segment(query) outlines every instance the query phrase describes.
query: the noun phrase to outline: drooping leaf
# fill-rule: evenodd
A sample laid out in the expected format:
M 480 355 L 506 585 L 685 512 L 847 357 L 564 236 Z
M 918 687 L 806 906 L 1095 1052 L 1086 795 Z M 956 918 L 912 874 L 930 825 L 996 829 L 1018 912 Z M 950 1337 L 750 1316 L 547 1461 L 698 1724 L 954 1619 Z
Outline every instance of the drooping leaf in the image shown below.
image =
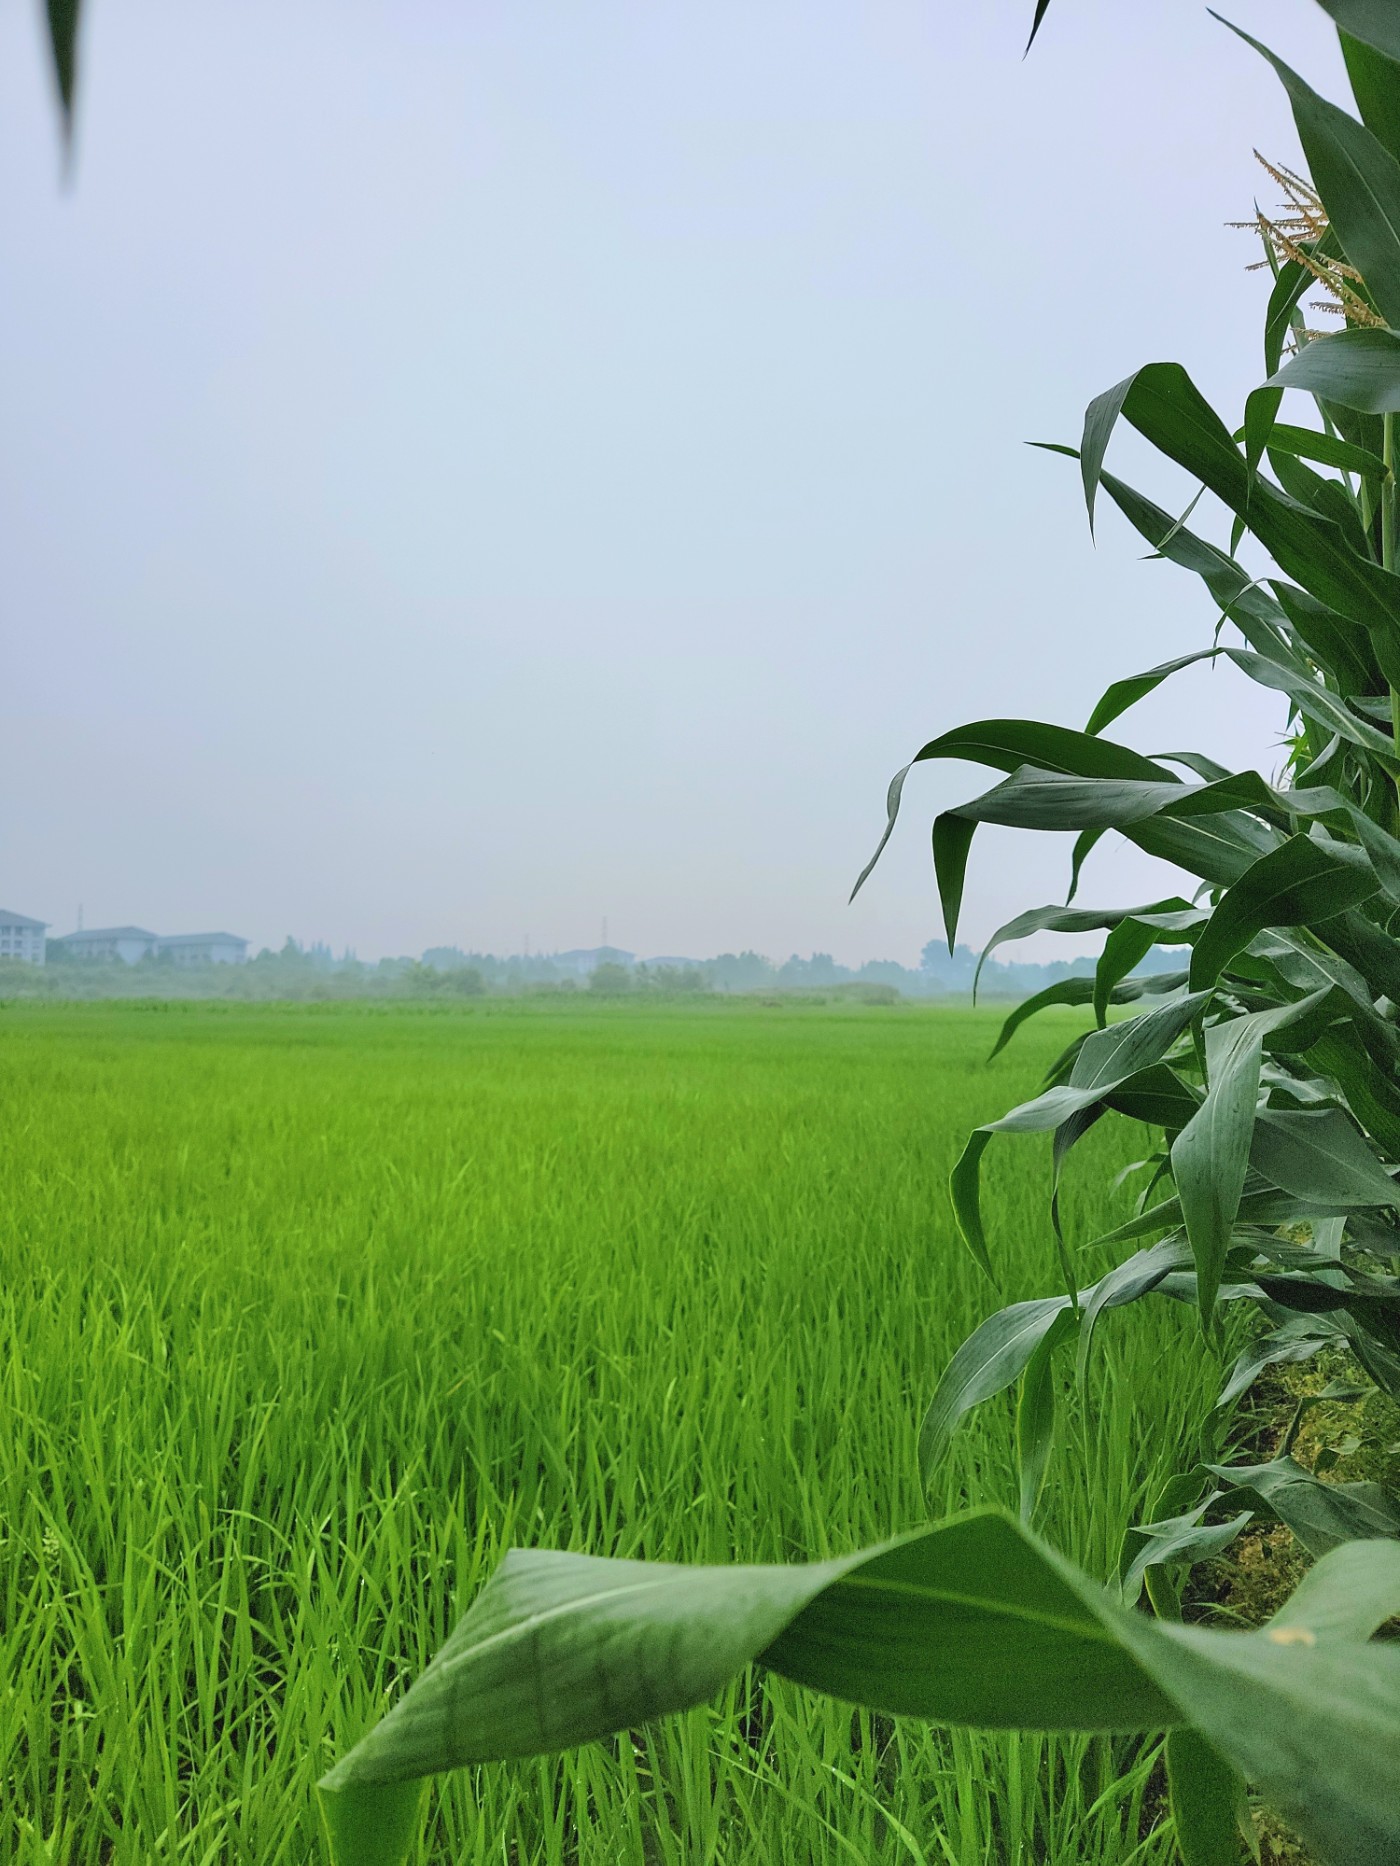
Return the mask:
M 1279 389 L 1297 389 L 1359 411 L 1378 415 L 1400 411 L 1400 336 L 1390 330 L 1365 328 L 1342 331 L 1311 340 L 1269 379 Z
M 1133 1552 L 1123 1573 L 1121 1591 L 1126 1604 L 1136 1602 L 1145 1576 L 1150 1568 L 1193 1565 L 1220 1555 L 1239 1535 L 1253 1519 L 1253 1510 L 1245 1510 L 1222 1522 L 1208 1523 L 1202 1519 L 1219 1494 L 1215 1492 L 1195 1507 L 1176 1516 L 1131 1528 L 1125 1539 L 1125 1551 Z
M 1338 844 L 1325 844 L 1305 835 L 1295 835 L 1260 859 L 1223 895 L 1206 927 L 1200 932 L 1192 951 L 1191 978 L 1193 990 L 1212 985 L 1228 962 L 1266 928 L 1293 926 L 1326 920 L 1378 892 L 1377 883 L 1369 866 Z
M 1276 1364 L 1297 1364 L 1312 1358 L 1326 1346 L 1336 1344 L 1341 1336 L 1340 1327 L 1328 1317 L 1294 1317 L 1272 1332 L 1251 1343 L 1241 1351 L 1216 1402 L 1217 1409 L 1227 1408 L 1254 1383 L 1265 1369 Z
M 71 137 L 77 68 L 77 44 L 82 0 L 45 0 L 54 75 L 60 102 L 65 139 Z
M 1243 1635 L 1150 1621 L 1124 1608 L 1008 1517 L 991 1513 L 964 1517 L 879 1548 L 811 1566 L 710 1568 L 608 1561 L 573 1554 L 511 1553 L 421 1678 L 318 1784 L 336 1866 L 401 1866 L 404 1824 L 379 1826 L 379 1796 L 401 1810 L 405 1783 L 469 1763 L 563 1750 L 706 1700 L 750 1660 L 845 1700 L 946 1724 L 1121 1731 L 1191 1726 L 1261 1790 L 1323 1856 L 1378 1866 L 1400 1849 L 1400 1810 L 1392 1767 L 1400 1740 L 1400 1653 L 1332 1630 L 1337 1594 L 1364 1591 L 1373 1606 L 1400 1607 L 1400 1578 L 1384 1558 L 1333 1579 L 1327 1556 L 1314 1572 L 1306 1617 Z
M 1077 892 L 1084 864 L 1103 832 L 1095 830 L 1082 832 L 1076 839 L 1071 856 L 1071 873 L 1069 886 L 1066 896 L 1066 906 L 1073 901 Z
M 1216 658 L 1217 649 L 1204 649 L 1163 663 L 1140 674 L 1115 682 L 1104 692 L 1085 727 L 1086 733 L 1097 734 L 1132 706 L 1155 690 L 1165 680 L 1185 668 Z
M 1181 937 L 1164 934 L 1160 926 L 1137 920 L 1123 921 L 1108 934 L 1095 971 L 1093 998 L 1093 1006 L 1096 1023 L 1101 1027 L 1106 1026 L 1108 1010 L 1121 983 L 1160 941 Z
M 1170 1137 L 1187 1124 L 1199 1105 L 1200 1095 L 1168 1066 L 1164 1064 L 1142 1070 L 1125 1082 L 1106 1091 L 1103 1098 L 1107 1107 L 1143 1123 L 1163 1128 Z
M 976 722 L 949 732 L 926 744 L 892 779 L 887 792 L 887 822 L 876 849 L 855 883 L 850 897 L 853 901 L 881 857 L 896 824 L 908 773 L 916 764 L 933 760 L 958 759 L 1009 772 L 1024 764 L 1081 775 L 1125 775 L 1170 780 L 1172 774 L 1139 754 L 1102 738 L 1035 721 L 995 719 Z M 948 929 L 950 951 L 954 940 L 957 913 Z M 960 901 L 960 880 L 955 891 Z
M 1288 576 L 1351 620 L 1383 632 L 1393 632 L 1400 609 L 1400 577 L 1351 551 L 1338 527 L 1251 472 L 1226 428 L 1179 364 L 1147 364 L 1091 405 L 1085 424 L 1094 426 L 1094 446 L 1082 449 L 1086 491 L 1098 486 L 1108 427 L 1121 413 L 1147 440 L 1209 487 L 1249 528 Z
M 1297 674 L 1273 661 L 1244 650 L 1227 649 L 1222 652 L 1254 681 L 1286 694 L 1302 712 L 1353 744 L 1367 751 L 1387 769 L 1397 768 L 1394 742 L 1389 736 L 1380 732 L 1317 681 Z
M 1265 1108 L 1258 1112 L 1251 1143 L 1251 1162 L 1270 1184 L 1302 1200 L 1340 1210 L 1390 1206 L 1400 1208 L 1400 1191 L 1351 1121 L 1339 1110 L 1287 1111 Z
M 1191 1263 L 1189 1247 L 1178 1240 L 1165 1239 L 1145 1250 L 1139 1252 L 1109 1272 L 1091 1289 L 1081 1294 L 1077 1356 L 1077 1376 L 1082 1383 L 1086 1376 L 1092 1343 L 1100 1316 L 1106 1309 L 1130 1304 L 1158 1288 L 1165 1277 Z
M 972 1408 L 1014 1384 L 1059 1318 L 1072 1308 L 1067 1295 L 1017 1303 L 992 1315 L 962 1342 L 944 1371 L 922 1422 L 919 1444 L 919 1462 L 924 1481 L 927 1486 L 959 1422 Z
M 1264 585 L 1250 576 L 1234 558 L 1172 521 L 1164 510 L 1106 470 L 1101 475 L 1101 484 L 1125 518 L 1166 560 L 1199 576 L 1224 616 L 1236 624 L 1259 652 L 1284 652 L 1278 631 L 1280 607 Z
M 1324 1482 L 1305 1470 L 1290 1456 L 1282 1456 L 1265 1464 L 1253 1466 L 1210 1466 L 1212 1473 L 1224 1487 L 1226 1504 L 1246 1499 L 1254 1509 L 1262 1509 L 1287 1526 L 1312 1556 L 1321 1556 L 1345 1542 L 1385 1537 L 1400 1538 L 1400 1510 L 1381 1485 L 1370 1482 L 1350 1484 Z
M 1056 904 L 1026 911 L 1005 923 L 994 932 L 981 954 L 981 963 L 985 964 L 990 955 L 1001 946 L 1043 931 L 1078 933 L 1111 929 L 1126 920 L 1177 912 L 1192 912 L 1188 903 L 1178 896 L 1127 908 L 1111 909 L 1080 909 Z
M 1068 1083 L 1058 1085 L 999 1119 L 973 1130 L 950 1177 L 950 1198 L 961 1235 L 981 1267 L 995 1281 L 981 1216 L 980 1197 L 980 1161 L 993 1133 L 1050 1132 L 1162 1061 L 1208 1000 L 1209 992 L 1183 996 L 1149 1012 L 1094 1032 L 1080 1047 Z
M 1091 977 L 1073 975 L 1058 981 L 1017 1004 L 1005 1020 L 989 1058 L 993 1059 L 1005 1048 L 1022 1024 L 1048 1007 L 1092 1005 L 1096 992 L 1096 979 Z M 1165 994 L 1180 988 L 1186 983 L 1185 970 L 1178 973 L 1156 973 L 1124 979 L 1113 987 L 1109 1002 L 1116 1004 L 1130 1003 L 1145 994 Z
M 1341 33 L 1396 60 L 1400 60 L 1400 23 L 1389 0 L 1317 0 L 1324 11 L 1331 17 Z
M 1390 473 L 1382 457 L 1326 432 L 1275 422 L 1268 436 L 1269 451 L 1287 453 L 1366 478 L 1383 479 Z

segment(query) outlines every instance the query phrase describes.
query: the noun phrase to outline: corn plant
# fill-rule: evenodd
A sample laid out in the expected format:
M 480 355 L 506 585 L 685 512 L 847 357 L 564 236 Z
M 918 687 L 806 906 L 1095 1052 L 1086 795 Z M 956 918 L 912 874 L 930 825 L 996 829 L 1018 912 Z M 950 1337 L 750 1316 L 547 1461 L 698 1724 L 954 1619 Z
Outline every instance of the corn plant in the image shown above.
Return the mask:
M 1344 1345 L 1367 1380 L 1400 1399 L 1400 1186 L 1400 944 L 1400 610 L 1393 420 L 1400 403 L 1400 12 L 1360 0 L 1322 0 L 1341 28 L 1360 121 L 1322 99 L 1262 46 L 1288 91 L 1311 175 L 1300 224 L 1277 233 L 1263 381 L 1233 434 L 1177 364 L 1148 364 L 1090 405 L 1078 456 L 1091 521 L 1101 491 L 1164 558 L 1200 576 L 1220 616 L 1211 646 L 1110 686 L 1082 731 L 1020 719 L 984 720 L 937 737 L 914 760 L 971 759 L 1004 774 L 995 788 L 936 819 L 933 856 L 950 944 L 956 933 L 969 851 L 978 822 L 1077 831 L 1069 905 L 1038 908 L 1003 927 L 992 943 L 1042 929 L 1108 933 L 1094 979 L 1065 981 L 1013 1013 L 1001 1040 L 1047 1004 L 1083 1003 L 1096 1026 L 1064 1054 L 1040 1097 L 974 1134 L 953 1176 L 953 1205 L 967 1245 L 994 1275 L 977 1193 L 982 1156 L 996 1132 L 1052 1133 L 1055 1181 L 1076 1142 L 1110 1112 L 1130 1116 L 1158 1134 L 1149 1193 L 1105 1245 L 1140 1245 L 1090 1287 L 1079 1289 L 1052 1192 L 1062 1291 L 999 1311 L 961 1347 L 938 1386 L 922 1435 L 928 1462 L 972 1405 L 1020 1380 L 1021 1515 L 969 1514 L 883 1546 L 812 1566 L 684 1567 L 530 1551 L 510 1554 L 420 1680 L 318 1785 L 337 1866 L 394 1866 L 411 1851 L 427 1777 L 466 1763 L 560 1750 L 703 1701 L 750 1661 L 858 1704 L 950 1724 L 1118 1732 L 1166 1730 L 1177 1843 L 1190 1866 L 1238 1859 L 1240 1797 L 1249 1781 L 1335 1866 L 1377 1866 L 1400 1857 L 1400 1648 L 1370 1638 L 1400 1607 L 1400 1513 L 1384 1490 L 1318 1483 L 1290 1459 L 1216 1470 L 1210 1496 L 1147 1530 L 1116 1586 L 1106 1589 L 1041 1542 L 1028 1525 L 1051 1443 L 1054 1350 L 1075 1338 L 1082 1363 L 1103 1312 L 1156 1293 L 1195 1303 L 1208 1330 L 1227 1301 L 1260 1311 L 1268 1327 L 1244 1352 L 1223 1397 L 1227 1403 L 1265 1366 Z M 1186 752 L 1148 758 L 1104 736 L 1114 719 L 1188 663 L 1210 656 L 1280 695 L 1293 723 L 1289 768 L 1275 783 Z M 1142 1573 L 1220 1545 L 1255 1513 L 1276 1514 L 1320 1559 L 1266 1625 L 1244 1633 L 1183 1625 L 1160 1588 L 1155 1618 L 1133 1605 Z M 1228 548 L 1214 544 L 1108 472 L 1104 456 L 1121 419 L 1198 480 L 1234 517 Z M 1197 890 L 1110 912 L 1074 907 L 1074 882 L 1093 843 L 1109 829 L 1196 878 Z M 1318 280 L 1338 293 L 1346 328 L 1310 339 L 1298 305 Z M 1156 944 L 1190 953 L 1177 974 L 1132 976 Z M 1313 396 L 1320 428 L 1280 420 L 1287 392 Z M 1235 556 L 1247 532 L 1270 560 L 1260 576 Z M 1161 1001 L 1122 1019 L 1108 1014 L 1151 993 Z
M 1107 930 L 1093 980 L 1065 980 L 1015 1010 L 997 1047 L 1048 1004 L 1084 1003 L 1098 1026 L 1061 1056 L 1041 1095 L 973 1133 L 951 1179 L 955 1217 L 980 1265 L 995 1275 L 978 1199 L 983 1153 L 998 1132 L 1053 1134 L 1052 1223 L 1064 1293 L 993 1314 L 950 1362 L 925 1418 L 920 1455 L 932 1468 L 960 1419 L 981 1400 L 1021 1379 L 1026 1496 L 1033 1496 L 1052 1430 L 1049 1363 L 1060 1341 L 1077 1336 L 1081 1370 L 1103 1307 L 1155 1293 L 1195 1303 L 1208 1330 L 1226 1301 L 1254 1308 L 1267 1326 L 1240 1353 L 1208 1428 L 1267 1367 L 1341 1349 L 1362 1375 L 1327 1389 L 1334 1399 L 1400 1398 L 1400 1184 L 1400 944 L 1400 586 L 1394 458 L 1400 376 L 1400 15 L 1378 13 L 1368 40 L 1342 33 L 1361 123 L 1325 101 L 1256 41 L 1286 85 L 1314 183 L 1283 173 L 1293 209 L 1283 224 L 1259 217 L 1275 274 L 1265 322 L 1265 374 L 1233 435 L 1177 364 L 1150 364 L 1093 401 L 1077 457 L 1091 522 L 1103 491 L 1160 556 L 1200 576 L 1220 613 L 1211 646 L 1111 685 L 1080 732 L 1023 720 L 982 720 L 932 740 L 915 760 L 971 759 L 1007 774 L 994 788 L 936 818 L 932 851 L 949 939 L 956 932 L 970 847 L 979 822 L 1076 831 L 1068 905 L 1032 909 L 998 930 L 986 950 L 1036 930 Z M 1124 1559 L 1124 1581 L 1219 1550 L 1257 1514 L 1283 1521 L 1315 1556 L 1348 1537 L 1400 1536 L 1400 1501 L 1375 1484 L 1321 1483 L 1287 1448 L 1266 1464 L 1203 1464 L 1170 1491 L 1180 1512 L 1142 1528 Z M 1115 718 L 1184 667 L 1214 659 L 1285 697 L 1291 723 L 1286 773 L 1276 784 L 1187 752 L 1147 758 L 1103 736 Z M 1103 1116 L 1116 1112 L 1145 1123 L 1160 1137 L 1135 1214 L 1099 1244 L 1158 1239 L 1114 1277 L 1080 1293 L 1059 1221 L 1058 1183 L 1071 1149 Z M 1229 549 L 1220 549 L 1105 469 L 1106 448 L 1121 419 L 1194 477 L 1234 515 Z M 1103 913 L 1071 904 L 1088 850 L 1109 829 L 1198 879 L 1195 893 Z M 1334 336 L 1308 333 L 1299 300 L 1320 284 L 1345 322 Z M 1183 950 L 1182 970 L 1134 980 L 1132 970 L 1156 944 Z M 1247 533 L 1271 560 L 1263 575 L 1247 574 L 1234 553 Z M 1287 394 L 1312 396 L 1318 426 L 1282 421 Z M 1156 1009 L 1110 1023 L 1111 1006 L 1164 993 Z M 890 787 L 892 827 L 905 772 Z

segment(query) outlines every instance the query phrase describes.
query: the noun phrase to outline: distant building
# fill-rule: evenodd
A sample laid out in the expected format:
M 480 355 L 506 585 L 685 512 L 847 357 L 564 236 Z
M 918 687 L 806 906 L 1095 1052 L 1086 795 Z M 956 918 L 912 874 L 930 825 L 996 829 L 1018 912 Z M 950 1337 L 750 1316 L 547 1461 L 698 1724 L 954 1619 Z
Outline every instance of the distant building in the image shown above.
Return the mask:
M 45 964 L 46 941 L 45 936 L 47 923 L 5 910 L 0 910 L 0 960 L 11 959 L 37 965 Z
M 577 949 L 551 955 L 552 963 L 560 970 L 585 978 L 603 964 L 612 964 L 630 968 L 635 962 L 635 955 L 609 946 L 602 946 L 595 949 Z
M 221 932 L 165 936 L 137 927 L 123 927 L 80 930 L 50 942 L 67 958 L 90 962 L 121 961 L 130 965 L 154 956 L 183 967 L 242 962 L 247 958 L 248 942 L 238 936 Z M 37 927 L 40 922 L 25 923 Z M 0 952 L 7 950 L 0 942 Z
M 158 937 L 156 944 L 157 956 L 168 958 L 177 966 L 196 966 L 244 963 L 247 957 L 248 940 L 223 932 Z
M 51 944 L 61 949 L 63 956 L 85 961 L 122 961 L 131 965 L 155 953 L 159 936 L 148 930 L 125 925 L 117 928 L 84 929 L 56 939 Z

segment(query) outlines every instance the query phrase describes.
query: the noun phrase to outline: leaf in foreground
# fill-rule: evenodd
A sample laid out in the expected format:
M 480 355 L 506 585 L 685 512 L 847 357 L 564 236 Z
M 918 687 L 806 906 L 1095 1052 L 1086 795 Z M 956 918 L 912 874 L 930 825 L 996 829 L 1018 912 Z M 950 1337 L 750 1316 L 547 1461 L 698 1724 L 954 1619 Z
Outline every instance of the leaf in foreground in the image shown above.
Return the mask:
M 466 1764 L 563 1750 L 705 1701 L 749 1661 L 850 1702 L 946 1724 L 1088 1732 L 1192 1728 L 1287 1817 L 1322 1859 L 1346 1866 L 1379 1866 L 1400 1856 L 1400 1650 L 1366 1642 L 1373 1629 L 1400 1607 L 1400 1544 L 1354 1541 L 1321 1560 L 1274 1622 L 1255 1633 L 1220 1632 L 1149 1620 L 1127 1609 L 1004 1513 L 971 1514 L 872 1550 L 813 1565 L 701 1567 L 605 1560 L 576 1554 L 512 1551 L 416 1685 L 318 1785 L 336 1866 L 398 1866 L 408 1855 L 421 1779 Z

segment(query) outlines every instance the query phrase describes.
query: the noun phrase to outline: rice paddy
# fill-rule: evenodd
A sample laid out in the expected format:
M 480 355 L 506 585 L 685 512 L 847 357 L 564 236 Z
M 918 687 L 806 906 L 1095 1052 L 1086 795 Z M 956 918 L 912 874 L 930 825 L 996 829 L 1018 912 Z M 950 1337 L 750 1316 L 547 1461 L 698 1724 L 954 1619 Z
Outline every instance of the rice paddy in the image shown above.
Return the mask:
M 1055 1287 L 1045 1203 L 1048 1148 L 1008 1138 L 988 1154 L 985 1210 L 1004 1285 L 994 1293 L 955 1239 L 945 1180 L 967 1129 L 1025 1096 L 1079 1021 L 1052 1014 L 989 1065 L 994 1012 L 707 1000 L 685 1005 L 505 1000 L 454 1006 L 11 1005 L 0 1010 L 0 1409 L 0 1859 L 21 1866 L 300 1865 L 321 1855 L 311 1784 L 413 1677 L 511 1542 L 682 1560 L 827 1556 L 970 1503 L 1015 1503 L 1010 1400 L 984 1406 L 955 1442 L 931 1502 L 920 1493 L 915 1450 L 920 1414 L 938 1372 L 973 1324 L 999 1302 Z M 1166 1864 L 1155 1746 L 929 1730 L 842 1707 L 779 1681 L 748 1679 L 706 1710 L 561 1758 L 468 1771 L 433 1792 L 421 1854 L 433 1866 L 769 1866 L 773 1862 Z M 1066 1365 L 1063 1428 L 1039 1523 L 1060 1547 L 1107 1576 L 1124 1527 L 1147 1512 L 1215 1389 L 1208 1355 L 1170 1352 L 1197 1324 L 1165 1302 L 1108 1319 L 1082 1391 Z M 1125 1208 L 1110 1182 L 1132 1142 L 1122 1134 L 1083 1145 L 1069 1169 L 1067 1228 L 1083 1240 Z

